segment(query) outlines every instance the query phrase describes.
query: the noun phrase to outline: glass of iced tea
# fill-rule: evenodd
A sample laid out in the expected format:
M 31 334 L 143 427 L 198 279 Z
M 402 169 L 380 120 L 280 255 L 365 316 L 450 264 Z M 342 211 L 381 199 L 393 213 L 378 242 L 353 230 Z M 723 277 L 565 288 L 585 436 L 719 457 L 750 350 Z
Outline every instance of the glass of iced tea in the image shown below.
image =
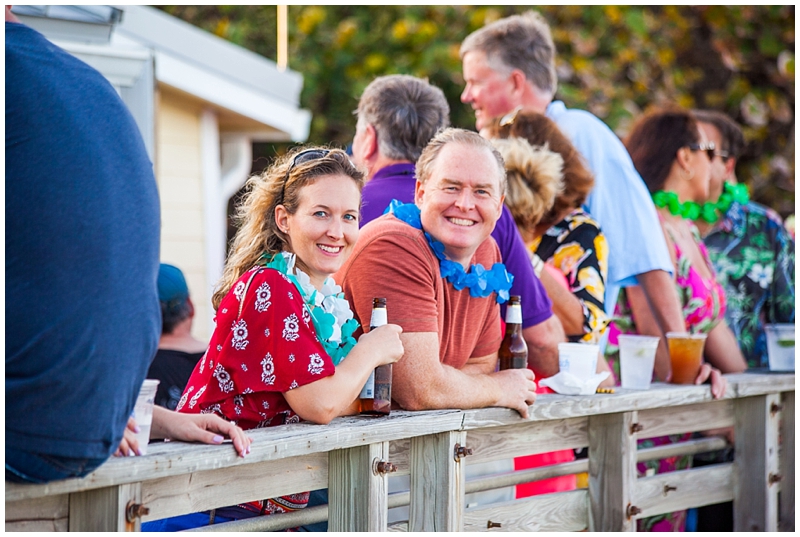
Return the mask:
M 702 363 L 704 346 L 707 334 L 697 333 L 697 334 L 682 332 L 670 332 L 666 334 L 668 345 L 671 364 L 672 374 L 671 382 L 677 384 L 693 384 L 699 373 Z

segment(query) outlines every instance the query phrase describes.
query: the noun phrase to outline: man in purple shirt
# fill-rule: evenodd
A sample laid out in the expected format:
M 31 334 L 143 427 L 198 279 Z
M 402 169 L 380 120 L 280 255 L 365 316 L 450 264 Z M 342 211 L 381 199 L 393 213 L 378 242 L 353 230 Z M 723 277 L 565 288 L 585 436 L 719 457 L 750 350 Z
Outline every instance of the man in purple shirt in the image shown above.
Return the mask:
M 416 179 L 413 167 L 422 151 L 438 130 L 449 125 L 449 107 L 442 91 L 423 80 L 408 75 L 391 75 L 377 78 L 365 90 L 361 97 L 357 111 L 358 120 L 352 148 L 354 162 L 368 171 L 368 181 L 362 193 L 362 225 L 382 215 L 392 199 L 397 199 L 405 203 L 413 203 Z M 502 214 L 492 234 L 499 247 L 506 268 L 514 277 L 511 295 L 521 295 L 523 314 L 523 334 L 529 347 L 529 362 L 539 377 L 548 377 L 558 372 L 558 355 L 557 344 L 567 340 L 560 322 L 552 312 L 552 305 L 541 283 L 534 274 L 526 249 L 508 209 L 504 205 Z

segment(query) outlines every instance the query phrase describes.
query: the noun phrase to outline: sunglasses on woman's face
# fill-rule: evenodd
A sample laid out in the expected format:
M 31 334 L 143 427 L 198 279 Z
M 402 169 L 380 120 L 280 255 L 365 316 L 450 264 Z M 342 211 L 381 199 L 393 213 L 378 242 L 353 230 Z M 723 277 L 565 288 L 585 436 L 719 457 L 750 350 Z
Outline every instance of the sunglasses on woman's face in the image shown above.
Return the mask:
M 716 154 L 716 150 L 714 142 L 709 142 L 701 144 L 694 143 L 687 146 L 690 150 L 695 151 L 703 151 L 707 154 L 709 161 L 713 160 Z
M 731 157 L 730 153 L 726 151 L 717 149 L 716 151 L 715 149 L 715 155 L 720 157 L 721 158 L 723 162 L 727 162 Z

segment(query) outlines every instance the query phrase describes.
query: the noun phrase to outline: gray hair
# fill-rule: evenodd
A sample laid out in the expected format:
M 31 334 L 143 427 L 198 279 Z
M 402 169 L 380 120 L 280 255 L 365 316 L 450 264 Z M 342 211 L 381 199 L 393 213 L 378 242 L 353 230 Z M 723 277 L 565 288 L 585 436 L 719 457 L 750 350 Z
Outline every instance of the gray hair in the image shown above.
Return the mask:
M 376 129 L 380 153 L 389 159 L 416 162 L 427 144 L 439 130 L 449 125 L 449 106 L 442 90 L 422 79 L 407 75 L 390 75 L 377 78 L 367 86 L 362 95 L 356 112 L 359 124 L 370 124 Z
M 531 10 L 521 15 L 515 15 L 492 22 L 468 35 L 461 44 L 460 55 L 462 61 L 467 52 L 480 51 L 485 53 L 490 68 L 501 73 L 508 74 L 514 69 L 518 69 L 524 73 L 528 81 L 532 82 L 539 90 L 546 93 L 551 97 L 555 94 L 557 87 L 557 77 L 555 67 L 555 47 L 548 22 L 538 13 Z
M 496 161 L 501 195 L 505 195 L 507 185 L 505 165 L 503 157 L 497 149 L 487 140 L 475 132 L 457 128 L 448 128 L 437 133 L 425 148 L 416 165 L 417 179 L 424 184 L 431 176 L 436 159 L 447 144 L 454 143 L 470 146 L 476 148 L 484 148 L 490 151 Z

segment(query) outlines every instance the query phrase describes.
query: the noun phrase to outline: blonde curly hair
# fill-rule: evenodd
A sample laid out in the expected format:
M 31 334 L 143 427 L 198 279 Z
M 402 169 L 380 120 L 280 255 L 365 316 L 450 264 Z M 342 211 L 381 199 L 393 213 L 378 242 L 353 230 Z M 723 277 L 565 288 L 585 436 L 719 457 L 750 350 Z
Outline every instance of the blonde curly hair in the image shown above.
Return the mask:
M 280 157 L 260 175 L 250 177 L 245 186 L 246 192 L 234 216 L 235 222 L 239 224 L 239 228 L 232 242 L 231 249 L 224 268 L 222 276 L 215 289 L 212 300 L 215 311 L 224 297 L 243 273 L 258 263 L 263 253 L 275 253 L 290 249 L 288 236 L 279 229 L 275 219 L 275 208 L 282 204 L 289 214 L 296 214 L 300 201 L 300 191 L 307 185 L 323 175 L 344 175 L 353 179 L 360 192 L 364 184 L 364 172 L 355 166 L 343 150 L 320 147 L 307 147 L 298 149 Z M 308 156 L 297 163 L 296 159 L 303 155 Z
M 507 178 L 507 189 L 505 201 L 521 233 L 526 240 L 530 239 L 535 227 L 541 219 L 552 207 L 557 194 L 563 190 L 563 158 L 559 154 L 549 150 L 547 145 L 533 147 L 527 140 L 517 137 L 512 137 L 505 139 L 492 139 L 491 142 L 504 158 Z
M 542 113 L 523 110 L 503 118 L 496 118 L 485 129 L 485 134 L 491 138 L 508 138 L 514 136 L 524 138 L 533 146 L 547 145 L 551 151 L 558 153 L 564 160 L 563 172 L 564 186 L 556 197 L 552 207 L 541 219 L 539 226 L 548 228 L 556 224 L 571 210 L 581 207 L 595 184 L 594 176 L 589 170 L 583 157 L 553 121 Z

